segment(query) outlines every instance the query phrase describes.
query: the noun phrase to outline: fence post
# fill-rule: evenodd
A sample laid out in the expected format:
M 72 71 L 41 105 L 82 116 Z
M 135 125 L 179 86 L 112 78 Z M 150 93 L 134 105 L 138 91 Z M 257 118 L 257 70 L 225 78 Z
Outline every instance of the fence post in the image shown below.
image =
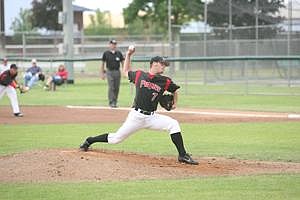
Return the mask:
M 288 75 L 287 73 L 288 77 L 288 87 L 291 87 L 291 62 L 289 59 L 288 64 L 288 73 L 287 71 Z
M 185 91 L 185 95 L 189 94 L 188 93 L 188 79 L 187 81 L 188 77 L 187 62 L 184 62 L 184 72 L 185 70 L 184 75 L 184 79 Z
M 22 33 L 22 50 L 23 58 L 27 57 L 26 56 L 26 35 L 25 34 L 27 33 L 23 32 Z
M 248 60 L 245 60 L 244 65 L 244 71 L 245 83 L 246 81 L 245 86 L 245 92 L 247 96 L 249 93 L 249 84 L 248 69 Z
M 204 61 L 204 65 L 203 78 L 203 85 L 206 85 L 207 81 L 207 69 L 208 71 L 207 61 Z

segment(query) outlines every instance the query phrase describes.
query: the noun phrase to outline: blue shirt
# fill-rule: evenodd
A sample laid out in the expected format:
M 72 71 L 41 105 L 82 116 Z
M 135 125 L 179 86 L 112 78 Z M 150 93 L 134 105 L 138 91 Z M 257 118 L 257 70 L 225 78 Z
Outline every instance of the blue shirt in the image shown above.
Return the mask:
M 29 70 L 28 68 L 26 72 L 31 72 L 32 74 L 33 75 L 34 75 L 42 71 L 40 67 L 36 66 L 33 66 L 29 68 Z

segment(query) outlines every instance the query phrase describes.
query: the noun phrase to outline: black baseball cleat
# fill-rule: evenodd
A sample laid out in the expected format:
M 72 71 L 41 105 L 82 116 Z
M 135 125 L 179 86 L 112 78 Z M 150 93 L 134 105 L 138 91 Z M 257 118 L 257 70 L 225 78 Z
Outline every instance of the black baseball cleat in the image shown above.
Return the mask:
M 90 145 L 88 141 L 86 139 L 85 142 L 80 145 L 80 150 L 85 151 L 85 152 L 88 151 Z
M 22 117 L 25 116 L 21 113 L 14 113 L 14 116 L 17 117 Z
M 193 165 L 197 165 L 200 163 L 198 162 L 193 160 L 191 156 L 190 155 L 186 153 L 184 156 L 178 156 L 178 160 L 180 163 L 184 163 Z

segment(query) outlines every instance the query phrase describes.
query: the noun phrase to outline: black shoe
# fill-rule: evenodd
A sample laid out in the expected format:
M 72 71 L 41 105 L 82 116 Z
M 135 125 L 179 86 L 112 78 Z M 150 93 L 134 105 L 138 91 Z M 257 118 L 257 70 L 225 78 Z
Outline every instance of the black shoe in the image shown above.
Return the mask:
M 14 113 L 14 116 L 17 117 L 22 117 L 25 116 L 21 113 Z
M 86 152 L 87 151 L 88 151 L 90 145 L 88 141 L 86 139 L 84 143 L 80 145 L 80 148 L 81 150 Z
M 184 156 L 178 156 L 178 160 L 180 163 L 184 163 L 193 165 L 197 165 L 200 164 L 196 161 L 194 161 L 190 155 L 186 153 Z
M 44 90 L 49 91 L 50 90 L 50 86 L 46 84 L 45 83 Z
M 112 108 L 117 108 L 118 106 L 114 103 L 112 103 L 108 105 Z

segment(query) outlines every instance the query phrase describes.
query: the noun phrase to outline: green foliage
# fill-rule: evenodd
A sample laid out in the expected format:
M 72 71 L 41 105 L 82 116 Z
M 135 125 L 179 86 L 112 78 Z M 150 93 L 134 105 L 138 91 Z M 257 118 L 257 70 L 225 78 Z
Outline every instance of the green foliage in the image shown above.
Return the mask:
M 60 30 L 62 29 L 62 25 L 58 24 L 58 12 L 63 10 L 62 9 L 62 0 L 33 0 L 32 3 L 32 7 L 31 11 L 32 11 L 31 19 L 33 26 L 33 27 L 44 28 L 48 30 Z
M 256 10 L 256 0 L 232 0 L 232 26 L 255 26 Z M 258 25 L 275 25 L 280 23 L 284 18 L 276 14 L 279 13 L 279 9 L 284 7 L 284 0 L 259 0 L 258 19 Z M 228 27 L 229 23 L 229 5 L 228 0 L 215 0 L 208 3 L 208 24 L 212 26 L 221 27 Z M 265 36 L 275 35 L 278 28 L 271 28 L 265 28 L 264 31 Z M 255 39 L 255 28 L 248 30 L 247 37 L 251 36 Z M 238 30 L 235 30 L 233 34 L 240 35 Z M 229 30 L 214 30 L 220 32 L 228 31 Z M 245 30 L 242 30 L 244 34 L 245 34 Z M 260 37 L 264 37 L 262 34 Z
M 125 21 L 125 23 L 129 25 L 129 24 L 134 23 L 136 19 L 141 19 L 144 25 L 144 29 L 150 31 L 148 30 L 154 31 L 151 33 L 166 33 L 168 29 L 168 0 L 133 0 L 133 2 L 129 4 L 129 6 L 123 10 Z M 203 5 L 202 1 L 198 0 L 191 0 L 187 1 L 177 0 L 172 0 L 172 24 L 180 25 L 191 20 L 196 20 L 200 19 L 203 9 Z
M 195 200 L 210 200 L 214 199 L 221 200 L 233 200 L 237 199 L 250 200 L 267 200 L 265 199 L 280 200 L 286 199 L 295 200 L 299 199 L 300 175 L 260 175 L 258 176 L 228 177 L 206 177 L 190 179 L 174 180 L 146 180 L 119 182 L 89 183 L 20 183 L 0 184 L 0 199 L 11 200 L 41 200 L 39 199 L 56 200 L 60 199 L 69 200 L 95 199 L 108 200 L 115 199 L 130 200 L 151 200 L 155 199 L 174 200 L 180 200 L 184 199 Z
M 129 23 L 127 28 L 128 32 L 128 34 L 132 35 L 135 34 L 143 34 L 145 32 L 144 28 L 144 24 L 142 20 L 143 19 L 138 18 L 136 19 L 135 19 L 130 23 Z
M 36 28 L 34 28 L 32 23 L 31 21 L 32 11 L 28 9 L 22 9 L 21 7 L 19 14 L 19 16 L 14 19 L 10 28 L 10 29 L 14 31 L 14 35 L 12 36 L 12 40 L 16 43 L 22 43 L 23 37 L 22 33 L 23 34 L 27 32 L 33 33 L 36 32 Z
M 31 20 L 30 22 L 30 17 L 32 14 L 31 10 L 27 9 L 24 9 L 20 8 L 19 17 L 16 17 L 12 23 L 11 28 L 14 32 L 29 32 L 34 31 L 33 28 Z
M 107 11 L 103 12 L 100 11 L 100 9 L 97 9 L 96 12 L 96 16 L 94 15 L 90 15 L 91 24 L 86 28 L 84 29 L 84 33 L 87 35 L 105 35 L 120 34 L 126 32 L 126 30 L 121 28 L 113 28 L 108 20 L 109 19 L 111 18 L 111 13 Z
M 108 23 L 106 17 L 104 16 L 108 16 L 111 14 L 108 12 L 101 12 L 100 9 L 97 9 L 96 12 L 96 16 L 92 15 L 89 15 L 91 22 L 91 24 L 84 30 L 85 32 L 85 34 L 90 35 L 112 34 L 112 29 L 111 24 Z

